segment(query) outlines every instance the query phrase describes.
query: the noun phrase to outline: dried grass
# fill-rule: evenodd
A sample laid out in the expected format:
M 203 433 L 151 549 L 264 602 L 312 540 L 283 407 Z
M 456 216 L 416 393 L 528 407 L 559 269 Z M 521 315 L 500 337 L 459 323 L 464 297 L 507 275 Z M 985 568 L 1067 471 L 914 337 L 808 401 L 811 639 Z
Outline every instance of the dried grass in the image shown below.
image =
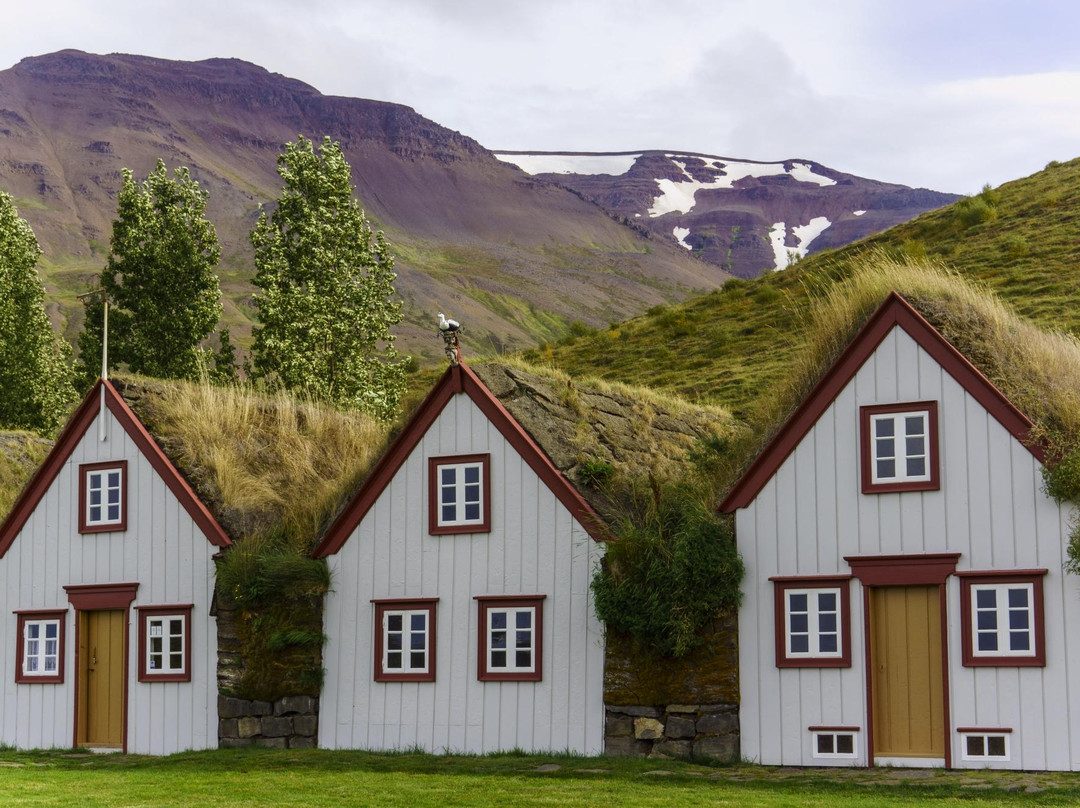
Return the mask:
M 283 533 L 297 549 L 308 550 L 329 516 L 358 483 L 385 444 L 386 426 L 361 413 L 340 411 L 324 404 L 294 399 L 286 395 L 261 395 L 246 387 L 216 387 L 206 383 L 171 383 L 155 387 L 154 394 L 146 397 L 144 417 L 200 491 L 237 538 L 273 531 Z
M 6 517 L 19 494 L 34 472 L 45 458 L 52 446 L 52 442 L 27 432 L 0 432 L 0 522 Z

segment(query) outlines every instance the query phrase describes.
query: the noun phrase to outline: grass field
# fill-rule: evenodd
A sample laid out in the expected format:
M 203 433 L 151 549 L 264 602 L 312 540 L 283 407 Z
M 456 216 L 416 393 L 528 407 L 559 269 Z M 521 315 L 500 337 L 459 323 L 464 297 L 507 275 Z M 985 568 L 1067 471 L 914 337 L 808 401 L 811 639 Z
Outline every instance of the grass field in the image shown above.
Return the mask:
M 1002 805 L 1073 805 L 1080 801 L 1080 778 L 1071 774 L 844 769 L 828 770 L 778 769 L 752 766 L 714 767 L 671 761 L 513 755 L 483 757 L 312 751 L 220 750 L 155 758 L 44 752 L 0 751 L 0 803 L 4 806 L 231 806 L 381 806 L 411 808 L 434 806 L 626 806 L 727 805 L 754 808 L 837 806 Z

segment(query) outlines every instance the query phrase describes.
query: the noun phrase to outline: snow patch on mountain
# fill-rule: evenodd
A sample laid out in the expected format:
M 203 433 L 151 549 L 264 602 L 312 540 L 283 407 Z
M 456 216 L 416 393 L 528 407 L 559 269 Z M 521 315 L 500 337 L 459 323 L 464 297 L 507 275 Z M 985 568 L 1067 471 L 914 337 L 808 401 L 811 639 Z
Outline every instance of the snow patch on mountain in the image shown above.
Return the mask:
M 678 243 L 688 250 L 692 250 L 692 246 L 684 240 L 685 238 L 691 234 L 689 228 L 679 227 L 677 226 L 673 228 L 673 235 Z
M 786 268 L 795 260 L 801 259 L 807 255 L 810 244 L 832 223 L 826 216 L 813 217 L 808 224 L 792 226 L 791 230 L 797 244 L 793 247 L 786 246 L 787 229 L 785 222 L 778 222 L 773 224 L 769 231 L 769 237 L 774 256 L 774 270 L 779 271 Z
M 854 216 L 861 216 L 865 214 L 867 210 L 856 210 L 852 212 Z
M 684 155 L 666 154 L 668 158 L 681 170 L 686 179 L 677 182 L 667 178 L 655 180 L 658 186 L 659 193 L 648 210 L 649 216 L 655 218 L 672 212 L 689 213 L 696 204 L 695 198 L 698 190 L 732 188 L 736 182 L 748 177 L 763 177 L 787 174 L 797 181 L 813 183 L 825 187 L 836 184 L 835 180 L 814 172 L 810 164 L 793 162 L 788 170 L 783 163 L 757 163 L 722 160 L 718 158 L 699 158 L 707 167 L 724 173 L 709 183 L 695 179 L 686 168 L 688 163 L 675 159 Z
M 495 152 L 495 157 L 502 161 L 516 165 L 523 171 L 531 175 L 550 173 L 555 174 L 604 175 L 618 176 L 627 173 L 641 155 L 637 154 L 615 155 L 571 155 L 549 154 L 508 154 Z

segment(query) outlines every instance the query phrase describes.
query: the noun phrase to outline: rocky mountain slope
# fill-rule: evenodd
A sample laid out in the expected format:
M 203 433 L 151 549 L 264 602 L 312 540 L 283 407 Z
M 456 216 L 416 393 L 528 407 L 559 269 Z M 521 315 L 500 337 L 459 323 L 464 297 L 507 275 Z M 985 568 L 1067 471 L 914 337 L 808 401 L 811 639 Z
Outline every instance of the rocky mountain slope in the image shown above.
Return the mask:
M 781 269 L 809 253 L 850 243 L 957 200 L 956 195 L 874 181 L 836 171 L 806 159 L 767 163 L 690 153 L 646 151 L 633 153 L 539 153 L 497 152 L 497 156 L 534 176 L 553 181 L 658 236 L 669 239 L 707 261 L 743 278 L 755 277 L 770 269 Z
M 247 238 L 260 204 L 275 199 L 282 185 L 274 170 L 282 144 L 301 133 L 319 141 L 324 134 L 341 142 L 351 165 L 358 198 L 375 223 L 386 231 L 398 258 L 398 290 L 405 300 L 406 323 L 399 330 L 404 349 L 435 356 L 442 345 L 433 335 L 436 311 L 444 310 L 466 323 L 472 350 L 490 352 L 562 336 L 571 322 L 606 323 L 722 283 L 728 275 L 666 243 L 650 241 L 573 194 L 507 166 L 472 139 L 438 125 L 402 105 L 324 95 L 307 85 L 238 60 L 216 59 L 191 63 L 123 55 L 102 56 L 67 51 L 26 59 L 0 74 L 0 188 L 14 195 L 21 214 L 31 223 L 45 251 L 43 267 L 55 320 L 71 338 L 82 314 L 75 298 L 105 263 L 122 166 L 144 177 L 160 155 L 170 168 L 184 164 L 210 193 L 209 213 L 224 248 L 221 270 L 227 320 L 243 340 L 251 325 L 251 250 Z

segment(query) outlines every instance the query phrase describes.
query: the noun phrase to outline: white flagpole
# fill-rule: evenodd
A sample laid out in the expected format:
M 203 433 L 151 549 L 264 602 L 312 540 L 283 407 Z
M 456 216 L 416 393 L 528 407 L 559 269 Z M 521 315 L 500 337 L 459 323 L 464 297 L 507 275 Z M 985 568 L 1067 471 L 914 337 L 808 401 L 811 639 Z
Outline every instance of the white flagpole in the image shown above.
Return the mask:
M 107 378 L 108 369 L 107 360 L 108 334 L 108 302 L 103 290 L 102 297 L 103 303 L 102 361 L 101 376 L 103 383 Z M 107 438 L 105 387 L 102 383 L 100 394 L 99 431 L 100 442 L 104 442 Z

